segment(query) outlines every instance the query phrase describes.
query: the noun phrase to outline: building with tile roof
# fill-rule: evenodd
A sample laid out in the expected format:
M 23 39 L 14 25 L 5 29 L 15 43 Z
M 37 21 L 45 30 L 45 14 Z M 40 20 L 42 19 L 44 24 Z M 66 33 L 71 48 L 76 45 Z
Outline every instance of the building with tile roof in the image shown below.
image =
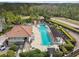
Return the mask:
M 32 26 L 28 25 L 24 26 L 26 25 L 16 25 L 11 29 L 12 30 L 6 33 L 6 34 L 8 38 L 7 41 L 8 41 L 8 45 L 11 45 L 15 43 L 16 44 L 24 44 L 25 39 L 26 40 L 29 40 L 30 36 L 31 38 L 32 32 Z

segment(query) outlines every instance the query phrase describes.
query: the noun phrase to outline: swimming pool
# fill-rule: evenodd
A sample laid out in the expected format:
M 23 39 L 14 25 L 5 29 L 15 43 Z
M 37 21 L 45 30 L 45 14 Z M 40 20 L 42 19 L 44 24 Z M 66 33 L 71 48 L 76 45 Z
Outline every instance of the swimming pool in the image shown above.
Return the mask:
M 42 41 L 42 45 L 50 45 L 52 42 L 52 40 L 47 30 L 47 26 L 46 28 L 45 24 L 40 24 L 39 29 L 41 35 Z

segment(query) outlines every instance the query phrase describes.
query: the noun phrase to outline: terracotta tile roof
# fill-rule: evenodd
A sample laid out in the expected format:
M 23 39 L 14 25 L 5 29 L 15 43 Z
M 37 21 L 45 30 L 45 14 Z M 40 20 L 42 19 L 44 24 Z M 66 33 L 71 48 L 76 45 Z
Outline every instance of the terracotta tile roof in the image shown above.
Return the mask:
M 5 34 L 9 37 L 25 37 L 33 35 L 32 34 L 32 27 L 30 26 L 17 25 L 16 25 L 11 29 L 12 30 Z

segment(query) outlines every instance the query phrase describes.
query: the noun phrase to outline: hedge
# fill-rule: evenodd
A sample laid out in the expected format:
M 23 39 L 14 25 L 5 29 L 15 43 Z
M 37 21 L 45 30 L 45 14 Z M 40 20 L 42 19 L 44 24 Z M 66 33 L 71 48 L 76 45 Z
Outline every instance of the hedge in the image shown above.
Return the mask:
M 8 50 L 6 54 L 4 54 L 0 55 L 0 57 L 15 57 L 16 55 L 15 51 L 11 50 Z
M 7 57 L 15 57 L 15 51 L 11 50 L 8 50 L 7 53 Z
M 14 44 L 8 49 L 10 50 L 17 51 L 18 50 L 18 46 Z
M 20 55 L 20 57 L 27 57 L 26 53 L 27 55 L 27 52 L 22 52 L 18 55 Z
M 67 35 L 72 43 L 76 43 L 76 40 L 65 30 L 63 30 L 65 29 L 61 27 L 60 29 L 63 33 Z
M 61 44 L 60 49 L 64 52 L 62 53 L 67 54 L 68 52 L 66 48 L 62 45 Z
M 7 55 L 6 54 L 2 54 L 1 56 L 0 54 L 0 57 L 7 57 Z
M 65 40 L 67 44 L 71 45 L 73 48 L 74 46 L 69 40 Z
M 19 54 L 21 58 L 22 57 L 48 57 L 48 55 L 49 57 L 48 52 L 43 52 L 37 49 L 34 49 L 36 50 L 32 50 L 27 52 L 22 52 Z
M 69 40 L 65 40 L 66 42 L 66 44 L 63 44 L 65 48 L 69 51 L 70 51 L 75 47 Z
M 53 57 L 62 57 L 63 56 L 63 52 L 59 50 L 54 52 L 53 53 Z
M 69 51 L 72 51 L 73 47 L 72 46 L 68 44 L 64 44 L 63 46 Z

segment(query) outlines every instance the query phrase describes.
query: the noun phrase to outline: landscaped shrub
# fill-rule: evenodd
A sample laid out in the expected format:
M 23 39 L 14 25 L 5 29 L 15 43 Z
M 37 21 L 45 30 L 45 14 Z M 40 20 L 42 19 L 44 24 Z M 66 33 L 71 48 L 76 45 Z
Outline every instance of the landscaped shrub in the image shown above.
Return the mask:
M 38 53 L 42 52 L 38 49 L 36 49 L 31 52 L 34 52 Z
M 31 53 L 30 57 L 44 57 L 45 56 L 44 53 L 40 52 L 41 53 L 32 52 L 34 53 Z
M 8 50 L 6 56 L 9 57 L 14 57 L 15 56 L 15 52 L 12 50 Z
M 61 44 L 60 48 L 64 54 L 67 54 L 68 52 L 66 48 L 62 45 Z
M 0 55 L 0 57 L 15 57 L 15 51 L 12 50 L 8 50 L 6 54 L 4 54 Z
M 1 56 L 0 54 L 0 57 L 7 57 L 7 55 L 6 54 L 2 54 Z
M 10 50 L 17 51 L 18 47 L 18 46 L 14 44 L 8 49 Z
M 57 52 L 56 50 L 53 54 L 54 57 L 62 57 L 63 56 L 63 52 L 59 50 Z
M 71 51 L 74 47 L 74 45 L 68 40 L 64 40 L 66 41 L 66 45 L 65 43 L 64 46 L 67 50 Z
M 45 56 L 43 57 L 49 57 L 50 56 L 48 52 L 46 51 L 45 51 L 41 53 Z
M 69 51 L 72 51 L 73 47 L 72 46 L 68 44 L 64 44 L 63 46 Z
M 40 50 L 36 49 L 28 52 L 21 52 L 19 55 L 22 57 L 47 57 L 48 55 L 48 53 L 46 52 L 41 52 Z
M 29 56 L 28 52 L 22 52 L 18 55 L 20 55 L 20 57 L 28 57 Z
M 74 46 L 69 40 L 65 40 L 67 44 L 68 44 L 74 48 Z
M 27 23 L 31 23 L 32 21 L 32 19 L 30 18 L 28 19 L 26 19 L 25 22 Z

